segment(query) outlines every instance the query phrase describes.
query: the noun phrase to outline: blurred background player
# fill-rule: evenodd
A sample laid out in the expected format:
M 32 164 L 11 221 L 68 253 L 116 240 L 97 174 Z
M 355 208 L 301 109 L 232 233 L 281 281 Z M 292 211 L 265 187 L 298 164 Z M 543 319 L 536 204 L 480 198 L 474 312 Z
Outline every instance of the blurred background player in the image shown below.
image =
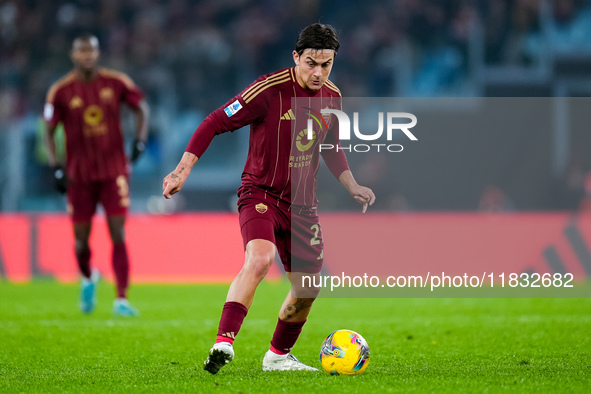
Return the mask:
M 292 129 L 303 130 L 305 121 L 298 126 L 298 121 L 304 121 L 302 108 L 292 108 L 292 98 L 305 98 L 305 103 L 317 101 L 312 107 L 341 109 L 341 92 L 328 78 L 339 47 L 337 35 L 332 26 L 315 23 L 300 32 L 293 54 L 295 66 L 262 76 L 226 104 L 209 115 L 195 131 L 179 164 L 163 181 L 163 195 L 167 198 L 181 190 L 191 170 L 208 147 L 215 135 L 234 130 L 249 124 L 251 128 L 248 156 L 242 176 L 242 184 L 238 191 L 239 218 L 245 251 L 245 263 L 231 284 L 223 309 L 216 342 L 204 364 L 204 369 L 214 374 L 234 358 L 233 342 L 253 301 L 255 290 L 273 264 L 277 250 L 294 288 L 298 273 L 319 274 L 323 261 L 323 243 L 317 215 L 316 178 L 320 162 L 318 144 L 328 142 L 338 146 L 337 132 L 332 128 L 336 119 L 329 120 L 330 127 L 315 130 L 315 137 L 305 142 L 292 133 Z M 301 332 L 317 293 L 309 293 L 304 296 L 290 291 L 282 305 L 270 348 L 263 358 L 263 371 L 289 370 L 317 370 L 297 360 L 290 352 Z M 358 202 L 363 204 L 363 213 L 374 202 L 375 196 L 371 189 L 358 185 L 353 177 L 342 149 L 322 151 L 323 159 L 332 173 Z
M 124 224 L 130 202 L 128 180 L 129 174 L 128 163 L 124 150 L 124 139 L 120 119 L 120 105 L 123 101 L 130 106 L 136 117 L 136 131 L 130 161 L 135 162 L 144 150 L 148 132 L 148 108 L 142 92 L 125 74 L 98 67 L 99 43 L 95 35 L 83 34 L 74 39 L 70 54 L 74 69 L 50 87 L 47 97 L 43 115 L 46 122 L 46 141 L 49 163 L 53 168 L 56 188 L 63 193 L 67 192 L 68 211 L 72 219 L 75 238 L 75 254 L 82 277 L 80 308 L 84 313 L 92 312 L 96 304 L 96 286 L 99 276 L 98 271 L 91 269 L 91 251 L 89 245 L 92 219 L 99 201 L 105 210 L 110 236 L 113 244 L 112 265 L 116 281 L 116 298 L 113 305 L 115 315 L 134 316 L 139 313 L 127 301 L 127 291 L 129 283 L 129 260 L 124 237 Z M 58 162 L 54 134 L 57 126 L 62 121 L 66 136 L 66 168 Z

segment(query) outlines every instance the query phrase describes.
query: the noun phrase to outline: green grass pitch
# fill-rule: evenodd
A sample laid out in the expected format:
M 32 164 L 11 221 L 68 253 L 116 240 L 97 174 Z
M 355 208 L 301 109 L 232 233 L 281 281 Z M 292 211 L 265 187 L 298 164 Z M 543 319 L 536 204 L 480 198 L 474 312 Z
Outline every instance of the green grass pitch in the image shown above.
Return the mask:
M 326 334 L 344 327 L 357 331 L 365 337 L 371 349 L 371 362 L 366 372 L 358 377 L 330 376 L 322 372 L 292 372 L 264 373 L 261 369 L 262 358 L 269 345 L 279 306 L 288 289 L 287 283 L 262 283 L 235 345 L 236 359 L 214 377 L 201 368 L 214 337 L 228 285 L 135 285 L 131 291 L 132 303 L 142 311 L 140 318 L 114 318 L 111 314 L 113 285 L 103 282 L 99 285 L 99 304 L 94 314 L 85 317 L 77 309 L 78 286 L 39 280 L 22 286 L 0 281 L 0 392 L 245 392 L 458 392 L 588 392 L 591 386 L 591 299 L 319 299 L 293 352 L 304 362 L 319 368 L 319 348 Z

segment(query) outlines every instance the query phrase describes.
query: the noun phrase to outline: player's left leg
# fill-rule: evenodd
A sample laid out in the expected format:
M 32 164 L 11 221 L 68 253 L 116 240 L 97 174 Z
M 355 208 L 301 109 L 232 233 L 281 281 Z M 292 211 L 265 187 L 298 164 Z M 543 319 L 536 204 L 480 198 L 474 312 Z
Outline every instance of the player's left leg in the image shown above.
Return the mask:
M 298 298 L 298 292 L 290 291 L 284 301 L 279 313 L 278 321 L 271 342 L 270 350 L 266 353 L 263 362 L 263 371 L 288 370 L 304 370 L 317 371 L 317 369 L 309 366 L 301 362 L 289 352 L 295 344 L 306 322 L 317 293 L 316 289 L 311 290 L 304 293 L 311 298 Z M 288 277 L 292 283 L 292 287 L 298 284 L 293 284 L 292 272 L 287 272 Z M 298 278 L 302 275 L 296 275 Z
M 139 314 L 137 310 L 129 304 L 127 297 L 127 292 L 129 285 L 129 275 L 130 269 L 129 258 L 124 235 L 124 228 L 128 209 L 130 201 L 129 194 L 128 178 L 124 175 L 120 175 L 115 179 L 103 182 L 101 186 L 100 196 L 100 200 L 106 212 L 109 231 L 113 246 L 112 253 L 112 266 L 116 281 L 116 287 L 117 297 L 114 302 L 113 307 L 114 314 L 121 316 L 135 316 Z
M 112 253 L 112 267 L 115 275 L 116 283 L 116 289 L 117 297 L 114 302 L 113 311 L 116 315 L 125 316 L 135 316 L 139 314 L 137 310 L 131 306 L 127 298 L 127 292 L 129 285 L 129 259 L 126 244 L 124 238 L 124 230 L 125 216 L 110 216 L 106 218 L 113 246 Z
M 309 285 L 304 285 L 303 276 L 314 277 L 321 270 L 323 259 L 323 242 L 317 215 L 313 214 L 306 216 L 292 214 L 288 215 L 289 221 L 289 231 L 278 242 L 278 250 L 291 284 L 291 289 L 282 305 L 270 348 L 263 360 L 263 371 L 286 370 L 317 370 L 298 361 L 290 352 L 297 340 L 303 328 L 314 301 L 320 290 L 312 285 L 316 281 L 311 281 Z
M 112 266 L 116 280 L 116 287 L 117 297 L 127 299 L 127 291 L 129 284 L 129 259 L 126 244 L 124 238 L 124 230 L 125 216 L 108 216 L 107 221 L 110 235 L 113 247 L 112 252 Z

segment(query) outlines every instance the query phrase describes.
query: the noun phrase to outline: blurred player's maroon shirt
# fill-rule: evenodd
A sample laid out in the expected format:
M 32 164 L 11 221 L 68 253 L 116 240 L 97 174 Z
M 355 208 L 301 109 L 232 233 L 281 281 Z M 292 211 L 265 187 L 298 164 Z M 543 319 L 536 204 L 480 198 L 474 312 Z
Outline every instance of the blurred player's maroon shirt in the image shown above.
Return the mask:
M 69 179 L 73 181 L 84 182 L 114 179 L 121 175 L 129 175 L 120 118 L 120 103 L 124 101 L 134 108 L 138 107 L 143 97 L 143 93 L 125 74 L 105 69 L 99 69 L 98 74 L 91 83 L 84 83 L 78 77 L 76 71 L 72 71 L 54 84 L 48 92 L 43 117 L 51 126 L 63 122 L 66 136 L 67 173 Z
M 315 138 L 309 142 L 306 131 L 308 114 L 312 113 L 318 119 L 321 108 L 341 109 L 341 95 L 337 87 L 328 80 L 319 91 L 313 91 L 302 88 L 297 82 L 294 67 L 259 77 L 256 81 L 222 107 L 211 113 L 196 130 L 187 147 L 186 151 L 201 157 L 211 142 L 215 135 L 228 131 L 233 131 L 250 123 L 251 127 L 248 156 L 242 176 L 242 184 L 237 194 L 261 191 L 287 203 L 299 206 L 316 207 L 316 177 L 319 167 L 319 144 L 327 144 L 338 145 L 338 129 L 335 115 L 325 119 L 326 123 L 314 121 Z M 346 158 L 342 150 L 322 150 L 324 161 L 337 179 L 344 171 L 349 169 Z M 296 98 L 297 108 L 292 108 L 292 98 Z

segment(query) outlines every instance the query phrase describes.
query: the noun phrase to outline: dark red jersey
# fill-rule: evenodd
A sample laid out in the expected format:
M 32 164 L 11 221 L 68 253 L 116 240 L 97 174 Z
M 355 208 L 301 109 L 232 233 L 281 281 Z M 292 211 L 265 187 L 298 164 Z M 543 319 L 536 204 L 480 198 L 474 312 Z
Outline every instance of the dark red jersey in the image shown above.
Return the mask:
M 223 106 L 210 114 L 195 131 L 186 150 L 200 157 L 205 151 L 215 135 L 228 131 L 232 131 L 249 124 L 251 125 L 248 156 L 242 176 L 242 184 L 237 194 L 242 195 L 256 188 L 279 200 L 298 206 L 316 207 L 316 177 L 320 163 L 319 143 L 338 145 L 338 129 L 335 115 L 321 117 L 320 110 L 325 108 L 341 109 L 341 95 L 337 87 L 328 80 L 319 91 L 313 91 L 302 88 L 297 82 L 294 67 L 262 76 Z M 324 161 L 337 179 L 344 171 L 349 169 L 346 158 L 342 150 L 322 150 Z M 312 139 L 308 139 L 307 120 L 314 118 L 313 125 Z
M 84 182 L 114 179 L 121 175 L 128 175 L 128 167 L 124 149 L 124 140 L 120 118 L 120 103 L 125 102 L 136 109 L 143 98 L 143 93 L 126 74 L 101 68 L 95 78 L 88 84 L 79 79 L 76 71 L 72 71 L 54 84 L 48 92 L 43 117 L 51 126 L 63 122 L 66 135 L 67 175 L 71 180 Z

